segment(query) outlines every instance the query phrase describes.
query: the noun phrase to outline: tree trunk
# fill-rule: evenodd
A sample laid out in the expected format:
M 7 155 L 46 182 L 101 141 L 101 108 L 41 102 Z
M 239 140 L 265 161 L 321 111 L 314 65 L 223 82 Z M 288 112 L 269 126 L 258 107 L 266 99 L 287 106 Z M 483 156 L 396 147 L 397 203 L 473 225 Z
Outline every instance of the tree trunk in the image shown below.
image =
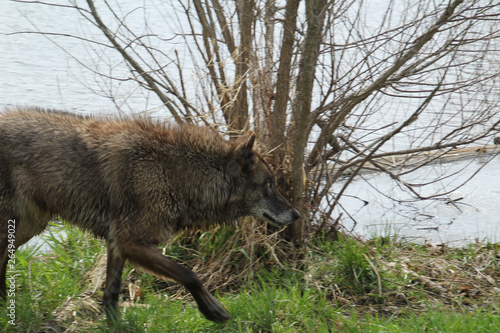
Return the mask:
M 303 48 L 303 54 L 300 61 L 296 95 L 294 104 L 292 110 L 292 130 L 290 134 L 290 145 L 292 149 L 292 158 L 291 165 L 292 169 L 291 180 L 291 189 L 290 198 L 293 205 L 301 210 L 301 218 L 288 227 L 287 233 L 290 241 L 295 242 L 300 242 L 304 237 L 307 225 L 307 209 L 304 205 L 305 177 L 303 167 L 305 150 L 307 142 L 311 108 L 312 94 L 314 82 L 316 65 L 319 55 L 319 51 L 322 40 L 323 25 L 327 1 L 325 0 L 312 0 L 306 2 L 306 17 L 308 26 Z
M 294 48 L 294 37 L 296 28 L 297 14 L 300 0 L 289 0 L 286 5 L 285 19 L 283 33 L 283 38 L 281 48 L 278 73 L 277 78 L 274 109 L 271 115 L 270 123 L 273 130 L 270 134 L 270 149 L 274 149 L 283 144 L 285 140 L 286 118 L 289 97 L 291 74 L 291 64 Z M 277 156 L 280 150 L 277 150 L 275 155 L 277 160 L 282 160 L 282 156 Z
M 254 9 L 255 5 L 254 0 L 242 0 L 240 4 L 237 6 L 241 32 L 240 37 L 239 55 L 236 64 L 236 70 L 235 81 L 237 84 L 238 91 L 236 100 L 232 108 L 232 122 L 228 125 L 231 127 L 238 130 L 247 128 L 248 114 L 247 80 L 250 67 L 249 63 L 252 37 L 252 25 L 254 21 Z

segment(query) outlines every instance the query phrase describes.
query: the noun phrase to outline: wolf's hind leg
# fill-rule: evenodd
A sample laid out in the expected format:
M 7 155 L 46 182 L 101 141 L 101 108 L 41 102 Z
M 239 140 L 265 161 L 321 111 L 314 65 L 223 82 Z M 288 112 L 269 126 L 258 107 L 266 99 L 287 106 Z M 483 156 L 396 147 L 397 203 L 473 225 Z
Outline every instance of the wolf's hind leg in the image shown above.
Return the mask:
M 122 249 L 124 256 L 134 264 L 138 265 L 154 275 L 164 279 L 173 279 L 180 283 L 192 294 L 198 305 L 199 309 L 206 318 L 215 322 L 222 322 L 230 319 L 229 315 L 202 284 L 196 274 L 190 270 L 166 258 L 154 245 L 140 244 L 128 244 Z
M 6 279 L 7 267 L 9 264 L 9 259 L 13 259 L 12 263 L 16 262 L 14 255 L 14 253 L 19 247 L 27 242 L 33 237 L 42 232 L 48 224 L 50 215 L 42 215 L 29 218 L 23 216 L 19 217 L 12 211 L 8 208 L 3 210 L 2 207 L 8 207 L 10 206 L 0 201 L 0 299 L 5 299 L 6 295 Z
M 118 301 L 122 274 L 124 265 L 124 261 L 116 246 L 115 242 L 111 241 L 107 241 L 107 260 L 106 283 L 103 301 L 108 319 L 112 321 L 118 321 Z

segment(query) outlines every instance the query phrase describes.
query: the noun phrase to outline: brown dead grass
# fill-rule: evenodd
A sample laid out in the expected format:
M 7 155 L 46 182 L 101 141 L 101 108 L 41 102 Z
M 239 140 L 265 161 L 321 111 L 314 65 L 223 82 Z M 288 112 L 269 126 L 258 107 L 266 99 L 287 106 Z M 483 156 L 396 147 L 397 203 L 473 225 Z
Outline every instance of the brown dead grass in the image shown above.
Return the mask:
M 320 289 L 329 290 L 330 296 L 339 307 L 351 308 L 355 306 L 358 313 L 376 313 L 392 316 L 410 312 L 416 313 L 430 309 L 441 309 L 474 311 L 481 309 L 500 311 L 500 244 L 486 244 L 478 242 L 465 248 L 451 248 L 445 245 L 429 245 L 393 244 L 381 247 L 377 242 L 368 242 L 369 248 L 368 258 L 376 263 L 376 267 L 372 266 L 377 272 L 378 277 L 382 276 L 381 281 L 384 286 L 381 291 L 374 288 L 372 292 L 361 295 L 352 295 L 341 286 L 334 284 L 325 274 L 315 275 L 314 272 L 319 264 L 323 267 L 328 264 L 324 262 L 313 263 L 308 269 L 313 272 L 311 284 Z M 335 261 L 334 257 L 329 261 Z

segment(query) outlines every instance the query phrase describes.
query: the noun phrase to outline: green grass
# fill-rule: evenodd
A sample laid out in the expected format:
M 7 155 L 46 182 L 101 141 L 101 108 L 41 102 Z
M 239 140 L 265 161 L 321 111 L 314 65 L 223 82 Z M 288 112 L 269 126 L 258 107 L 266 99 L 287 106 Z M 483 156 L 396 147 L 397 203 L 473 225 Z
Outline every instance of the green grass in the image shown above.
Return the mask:
M 426 266 L 437 260 L 428 247 L 389 244 L 380 240 L 366 243 L 350 240 L 331 242 L 324 238 L 316 239 L 314 245 L 302 251 L 300 262 L 283 262 L 284 267 L 269 264 L 267 269 L 258 269 L 251 280 L 241 278 L 241 284 L 216 294 L 233 318 L 225 324 L 215 324 L 203 318 L 191 297 L 181 291 L 182 298 L 174 297 L 172 291 L 154 278 L 127 268 L 123 279 L 131 279 L 141 286 L 143 294 L 131 307 L 121 306 L 121 323 L 116 327 L 109 327 L 101 313 L 77 312 L 77 316 L 57 323 L 54 312 L 69 299 L 77 299 L 88 286 L 86 275 L 94 267 L 95 259 L 103 249 L 103 243 L 75 229 L 67 229 L 68 237 L 62 241 L 54 236 L 50 237 L 52 252 L 41 254 L 27 248 L 16 252 L 16 269 L 20 272 L 16 279 L 16 325 L 10 325 L 5 304 L 0 311 L 0 332 L 65 332 L 112 331 L 135 332 L 446 332 L 500 332 L 500 298 L 493 285 L 474 285 L 482 291 L 478 294 L 466 294 L 459 288 L 449 287 L 450 294 L 437 295 L 416 282 L 414 277 L 408 275 L 403 268 L 417 266 L 414 271 L 424 275 Z M 489 244 L 484 247 L 450 250 L 438 257 L 458 271 L 464 264 L 463 276 L 471 275 L 478 263 L 473 260 L 484 256 L 483 274 L 498 277 L 498 245 Z M 211 233 L 202 238 L 202 245 L 193 251 L 193 257 L 203 257 L 203 247 L 208 247 L 211 256 L 226 244 Z M 180 259 L 186 252 L 171 245 L 172 252 Z M 436 281 L 446 286 L 450 283 L 434 272 Z M 464 283 L 462 276 L 455 273 L 454 278 Z M 228 237 L 228 230 L 222 230 L 221 237 Z M 440 274 L 445 275 L 448 270 L 446 266 Z M 406 259 L 415 265 L 405 264 Z M 379 283 L 383 293 L 379 295 Z M 469 284 L 477 283 L 470 279 Z

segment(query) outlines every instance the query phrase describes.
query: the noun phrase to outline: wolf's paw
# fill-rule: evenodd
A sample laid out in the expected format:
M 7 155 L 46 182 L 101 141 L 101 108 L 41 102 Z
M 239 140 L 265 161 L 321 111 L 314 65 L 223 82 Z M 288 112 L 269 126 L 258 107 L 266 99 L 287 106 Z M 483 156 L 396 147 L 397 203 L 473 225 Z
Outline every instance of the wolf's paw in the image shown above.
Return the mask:
M 205 317 L 209 320 L 216 322 L 222 322 L 226 321 L 230 319 L 230 316 L 228 312 L 222 308 L 222 307 L 219 303 L 214 300 L 214 302 L 211 302 L 202 307 L 203 306 L 200 306 L 200 310 Z

